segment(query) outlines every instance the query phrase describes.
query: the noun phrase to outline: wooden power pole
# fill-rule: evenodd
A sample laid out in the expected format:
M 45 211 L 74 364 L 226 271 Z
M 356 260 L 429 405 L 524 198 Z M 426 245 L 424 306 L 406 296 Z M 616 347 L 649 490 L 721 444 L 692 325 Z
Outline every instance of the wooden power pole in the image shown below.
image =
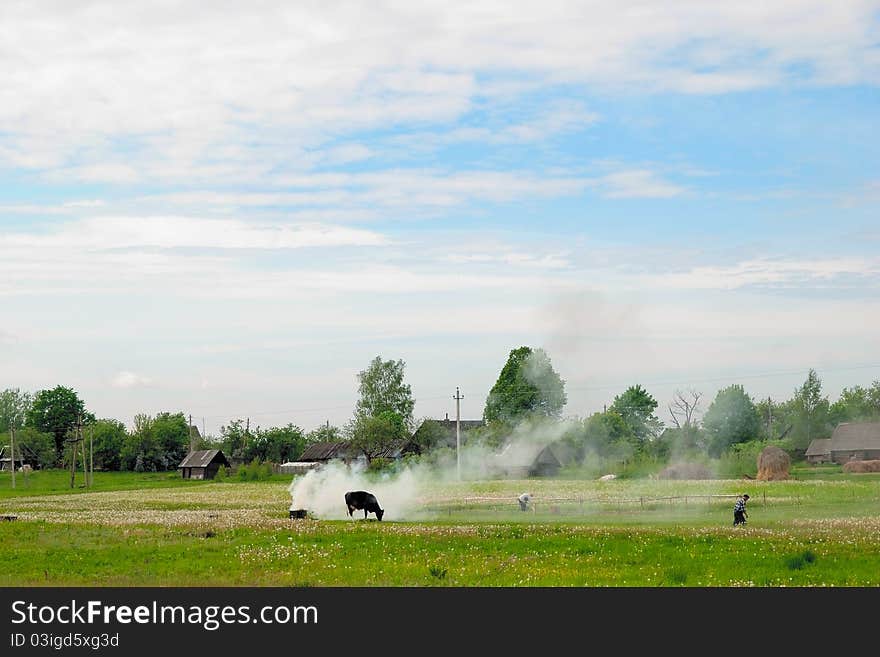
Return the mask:
M 456 452 L 457 474 L 458 481 L 461 481 L 461 470 L 460 447 L 460 400 L 464 398 L 460 393 L 457 386 L 455 396 L 453 397 L 456 401 Z
M 11 458 L 12 488 L 14 489 L 16 486 L 15 459 L 15 436 L 14 415 L 13 417 L 13 421 L 10 426 Z

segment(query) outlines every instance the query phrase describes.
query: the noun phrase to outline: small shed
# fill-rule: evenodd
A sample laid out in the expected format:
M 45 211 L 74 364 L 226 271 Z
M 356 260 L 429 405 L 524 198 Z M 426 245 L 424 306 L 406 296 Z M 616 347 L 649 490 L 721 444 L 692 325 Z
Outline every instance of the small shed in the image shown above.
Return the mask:
M 814 464 L 829 463 L 832 461 L 831 452 L 831 439 L 814 439 L 808 447 L 805 453 L 805 457 L 808 463 Z
M 529 476 L 535 476 L 540 477 L 557 475 L 562 465 L 550 445 L 546 445 L 538 454 L 532 462 L 529 469 Z
M 14 459 L 13 461 L 11 446 L 7 444 L 0 447 L 0 471 L 11 471 L 13 464 L 17 471 L 21 469 L 23 465 L 29 465 L 34 468 L 37 463 L 36 459 L 32 458 L 31 454 L 23 453 L 20 445 L 16 444 Z M 29 450 L 24 451 L 29 453 Z
M 843 464 L 851 460 L 871 460 L 880 459 L 880 422 L 864 422 L 860 423 L 841 423 L 835 429 L 832 435 L 830 448 L 831 458 L 836 463 Z
M 213 479 L 216 475 L 221 465 L 226 467 L 230 467 L 230 463 L 221 450 L 200 450 L 191 452 L 181 463 L 178 467 L 181 472 L 183 478 L 198 479 Z

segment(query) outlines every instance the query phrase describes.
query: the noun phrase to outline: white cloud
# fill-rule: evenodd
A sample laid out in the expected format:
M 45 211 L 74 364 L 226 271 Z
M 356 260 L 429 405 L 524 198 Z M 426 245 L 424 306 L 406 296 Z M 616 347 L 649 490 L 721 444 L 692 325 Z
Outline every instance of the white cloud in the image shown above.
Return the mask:
M 65 224 L 53 233 L 0 233 L 0 248 L 68 249 L 98 249 L 102 250 L 142 248 L 249 249 L 295 249 L 311 247 L 356 246 L 376 246 L 389 243 L 385 237 L 376 232 L 339 226 L 267 224 L 228 219 L 205 219 L 186 217 L 101 217 L 75 221 Z
M 114 388 L 127 389 L 148 386 L 152 384 L 152 380 L 148 378 L 129 371 L 122 371 L 114 376 L 111 383 Z
M 694 0 L 672 3 L 551 1 L 535 5 L 494 2 L 471 3 L 421 2 L 417 5 L 330 3 L 306 5 L 264 1 L 206 12 L 196 3 L 157 8 L 122 0 L 109 5 L 98 2 L 64 3 L 3 3 L 0 7 L 0 40 L 5 48 L 0 63 L 0 124 L 13 127 L 0 141 L 0 160 L 14 166 L 53 170 L 66 179 L 123 183 L 147 179 L 257 179 L 268 171 L 302 169 L 302 160 L 327 147 L 326 161 L 353 161 L 369 154 L 338 149 L 338 136 L 373 127 L 436 125 L 462 118 L 487 94 L 516 94 L 546 86 L 573 84 L 691 93 L 724 93 L 780 84 L 876 84 L 880 75 L 876 41 L 876 4 L 869 1 L 792 0 L 770 3 L 755 1 L 710 5 Z M 497 138 L 533 140 L 548 130 L 566 129 L 564 125 L 511 124 Z
M 629 171 L 620 171 L 603 176 L 597 181 L 597 185 L 605 197 L 612 198 L 670 198 L 683 194 L 686 190 L 679 186 L 659 178 L 655 172 L 647 170 L 633 170 Z
M 809 260 L 759 259 L 744 261 L 731 266 L 699 266 L 686 271 L 660 274 L 638 280 L 648 287 L 679 289 L 710 289 L 729 290 L 747 287 L 769 287 L 780 288 L 809 286 L 813 287 L 844 285 L 848 282 L 878 286 L 880 282 L 880 260 L 863 257 L 840 257 Z

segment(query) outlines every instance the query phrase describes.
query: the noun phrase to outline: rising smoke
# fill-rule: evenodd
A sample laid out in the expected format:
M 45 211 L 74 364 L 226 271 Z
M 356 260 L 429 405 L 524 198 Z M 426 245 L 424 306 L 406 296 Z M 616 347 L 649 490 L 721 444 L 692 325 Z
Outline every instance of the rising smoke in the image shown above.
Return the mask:
M 456 455 L 454 450 L 442 450 L 432 459 L 424 459 L 403 467 L 396 472 L 382 475 L 368 474 L 362 462 L 358 461 L 351 464 L 333 462 L 294 478 L 289 488 L 292 500 L 290 509 L 305 509 L 319 519 L 347 519 L 349 514 L 343 498 L 347 491 L 364 490 L 374 493 L 385 512 L 385 521 L 423 520 L 431 516 L 430 499 L 427 494 L 428 484 L 456 482 L 458 477 Z M 521 423 L 510 432 L 500 450 L 476 441 L 463 445 L 461 451 L 461 465 L 462 479 L 468 481 L 498 478 L 525 478 L 531 465 L 546 446 L 559 440 L 571 428 L 567 421 L 528 420 Z M 355 512 L 355 517 L 363 517 L 361 512 Z

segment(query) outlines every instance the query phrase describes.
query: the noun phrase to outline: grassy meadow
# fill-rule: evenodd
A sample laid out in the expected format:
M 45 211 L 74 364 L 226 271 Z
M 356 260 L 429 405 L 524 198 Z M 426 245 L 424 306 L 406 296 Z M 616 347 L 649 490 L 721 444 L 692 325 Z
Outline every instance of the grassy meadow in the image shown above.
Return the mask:
M 796 468 L 790 481 L 709 480 L 701 481 L 618 480 L 606 481 L 540 479 L 442 483 L 424 482 L 406 514 L 386 505 L 385 521 L 355 519 L 288 519 L 290 476 L 259 482 L 182 481 L 176 473 L 96 473 L 94 489 L 70 489 L 68 472 L 33 472 L 27 489 L 20 482 L 13 492 L 8 473 L 0 474 L 0 515 L 16 516 L 14 521 L 0 521 L 1 586 L 172 586 L 601 586 L 624 587 L 663 586 L 879 586 L 880 578 L 880 474 L 845 475 L 836 466 L 819 470 Z M 749 521 L 746 527 L 732 528 L 732 501 L 741 491 L 750 493 Z M 515 496 L 526 489 L 535 495 L 532 510 L 520 512 Z

